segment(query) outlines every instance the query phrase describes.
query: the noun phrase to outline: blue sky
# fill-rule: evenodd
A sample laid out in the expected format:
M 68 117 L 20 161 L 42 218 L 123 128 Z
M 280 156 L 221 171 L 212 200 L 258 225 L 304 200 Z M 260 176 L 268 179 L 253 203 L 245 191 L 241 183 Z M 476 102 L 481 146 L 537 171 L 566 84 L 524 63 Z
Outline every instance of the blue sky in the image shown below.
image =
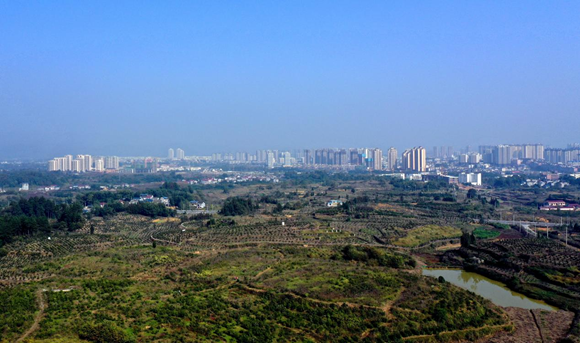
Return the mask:
M 536 142 L 557 146 L 580 141 L 580 1 L 322 1 L 134 1 L 0 1 L 0 158 L 48 158 L 69 153 L 164 156 L 169 147 L 185 149 L 187 154 L 206 154 L 222 151 L 247 151 L 312 147 L 398 147 L 452 145 L 458 148 L 468 145 Z

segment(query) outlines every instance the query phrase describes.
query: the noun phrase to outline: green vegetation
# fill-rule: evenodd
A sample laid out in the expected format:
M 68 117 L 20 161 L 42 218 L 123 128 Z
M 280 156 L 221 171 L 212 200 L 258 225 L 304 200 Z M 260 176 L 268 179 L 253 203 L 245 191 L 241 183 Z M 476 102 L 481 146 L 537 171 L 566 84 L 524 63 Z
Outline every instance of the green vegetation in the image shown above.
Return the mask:
M 477 328 L 492 327 L 499 331 L 507 324 L 505 317 L 486 300 L 451 285 L 405 271 L 412 267 L 412 259 L 405 255 L 393 254 L 380 250 L 354 247 L 332 248 L 298 248 L 274 247 L 268 248 L 247 248 L 224 251 L 220 253 L 192 254 L 169 248 L 119 248 L 64 257 L 46 267 L 54 272 L 58 265 L 58 275 L 42 282 L 38 287 L 47 288 L 47 310 L 31 342 L 79 338 L 91 342 L 126 342 L 227 341 L 238 342 L 301 341 L 305 339 L 313 341 L 355 341 L 364 336 L 373 341 L 398 341 L 405 337 L 424 335 L 435 337 L 445 331 L 461 335 L 463 330 L 473 331 L 473 337 L 478 337 Z M 4 292 L 12 298 L 23 298 L 21 307 L 14 306 L 26 319 L 22 323 L 29 322 L 34 310 L 34 294 L 17 287 Z M 6 325 L 4 337 L 15 337 L 21 330 Z M 384 266 L 394 257 L 402 259 L 401 269 Z
M 23 333 L 31 324 L 36 306 L 34 293 L 27 288 L 20 288 L 16 289 L 8 289 L 0 290 L 0 342 L 4 339 L 14 339 L 19 334 Z
M 381 266 L 386 266 L 394 268 L 400 268 L 409 267 L 414 268 L 416 265 L 416 261 L 409 256 L 400 254 L 390 253 L 386 253 L 376 248 L 368 247 L 356 247 L 349 245 L 341 250 L 343 260 L 351 261 L 349 260 L 371 263 L 373 262 Z
M 5 244 L 10 242 L 16 237 L 25 235 L 30 236 L 40 233 L 48 233 L 53 229 L 73 231 L 78 230 L 83 225 L 84 221 L 81 205 L 77 203 L 69 204 L 62 204 L 58 205 L 53 201 L 40 197 L 35 197 L 28 199 L 21 199 L 17 202 L 13 202 L 0 213 L 0 247 Z
M 428 226 L 422 226 L 408 231 L 406 236 L 395 241 L 394 244 L 406 247 L 415 247 L 429 242 L 434 240 L 450 238 L 456 238 L 461 236 L 463 232 L 459 229 L 448 226 L 426 225 Z
M 468 246 L 464 246 L 459 252 L 449 252 L 450 255 L 458 254 L 465 259 L 466 268 L 505 283 L 511 288 L 534 298 L 543 300 L 560 308 L 569 309 L 575 309 L 580 308 L 580 271 L 578 267 L 580 263 L 580 253 L 552 240 L 532 238 L 524 239 L 518 239 L 487 241 L 478 241 Z M 470 263 L 473 256 L 486 260 L 484 264 Z
M 247 215 L 253 213 L 257 209 L 257 205 L 255 205 L 251 199 L 238 197 L 233 197 L 226 199 L 220 213 L 225 216 L 232 216 Z
M 473 231 L 473 235 L 474 235 L 476 239 L 492 239 L 498 237 L 501 233 L 500 231 L 483 228 L 477 228 Z
M 46 198 L 18 199 L 13 193 L 0 195 L 0 238 L 5 243 L 0 249 L 0 305 L 8 304 L 7 311 L 0 311 L 1 342 L 14 341 L 31 325 L 38 310 L 35 293 L 41 288 L 47 306 L 39 326 L 28 339 L 32 342 L 139 342 L 372 341 L 468 341 L 513 327 L 505 313 L 481 297 L 454 287 L 443 279 L 422 278 L 417 265 L 465 267 L 506 283 L 510 288 L 568 309 L 579 308 L 580 257 L 561 243 L 564 227 L 551 228 L 551 240 L 523 238 L 520 232 L 499 224 L 483 224 L 489 219 L 514 218 L 531 221 L 560 221 L 562 214 L 538 212 L 536 207 L 549 197 L 577 201 L 578 193 L 566 194 L 561 190 L 525 189 L 517 184 L 471 190 L 437 181 L 427 182 L 395 180 L 362 171 L 348 173 L 284 170 L 274 170 L 280 183 L 241 182 L 212 185 L 176 184 L 197 174 L 187 172 L 154 177 L 164 183 L 132 185 L 131 189 L 69 190 L 45 193 Z M 221 211 L 174 217 L 174 208 L 189 209 L 191 200 L 205 201 Z M 65 183 L 89 180 L 94 187 L 112 176 L 56 174 Z M 150 202 L 128 202 L 143 193 L 169 198 L 170 207 Z M 574 216 L 570 215 L 569 233 L 580 231 Z M 333 198 L 342 201 L 344 205 L 327 209 L 326 203 Z M 93 207 L 90 213 L 82 214 L 82 203 Z M 577 236 L 568 236 L 569 244 L 580 244 Z
M 175 215 L 175 211 L 169 209 L 164 205 L 160 203 L 150 203 L 140 202 L 136 204 L 131 204 L 127 206 L 127 212 L 133 214 L 138 214 L 154 218 L 159 217 L 166 217 Z

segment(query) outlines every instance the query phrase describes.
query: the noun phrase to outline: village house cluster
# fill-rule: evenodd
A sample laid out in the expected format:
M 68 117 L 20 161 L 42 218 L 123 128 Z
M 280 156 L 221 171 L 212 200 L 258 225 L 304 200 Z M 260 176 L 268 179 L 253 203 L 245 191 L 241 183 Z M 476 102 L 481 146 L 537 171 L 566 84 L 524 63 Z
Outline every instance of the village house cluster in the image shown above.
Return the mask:
M 579 204 L 571 203 L 567 203 L 566 201 L 562 200 L 548 200 L 538 209 L 545 211 L 580 211 L 580 206 Z

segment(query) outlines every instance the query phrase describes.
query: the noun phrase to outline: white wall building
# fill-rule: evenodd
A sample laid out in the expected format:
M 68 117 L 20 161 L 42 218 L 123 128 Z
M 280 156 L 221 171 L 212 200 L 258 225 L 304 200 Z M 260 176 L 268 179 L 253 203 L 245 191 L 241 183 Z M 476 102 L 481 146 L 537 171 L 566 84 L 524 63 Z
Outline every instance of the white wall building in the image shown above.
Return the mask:
M 463 184 L 470 184 L 476 186 L 481 186 L 482 182 L 481 173 L 461 173 L 459 176 L 459 182 Z
M 98 158 L 94 160 L 94 171 L 99 172 L 104 172 L 105 168 L 105 166 L 104 168 L 105 163 L 103 158 Z
M 180 160 L 183 160 L 185 157 L 185 153 L 183 149 L 179 148 L 177 148 L 176 151 L 176 158 Z
M 105 169 L 119 169 L 119 158 L 116 156 L 109 156 L 105 158 Z

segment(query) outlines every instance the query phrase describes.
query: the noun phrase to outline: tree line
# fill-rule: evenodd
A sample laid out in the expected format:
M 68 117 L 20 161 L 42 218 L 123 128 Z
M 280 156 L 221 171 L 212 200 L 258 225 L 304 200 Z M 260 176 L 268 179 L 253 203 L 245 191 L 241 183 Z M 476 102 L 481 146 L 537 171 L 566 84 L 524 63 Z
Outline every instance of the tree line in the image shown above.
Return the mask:
M 82 205 L 77 202 L 70 204 L 63 203 L 58 204 L 51 200 L 41 197 L 34 197 L 27 199 L 21 199 L 12 203 L 7 207 L 0 211 L 0 246 L 10 242 L 16 237 L 21 236 L 30 236 L 39 233 L 47 234 L 54 230 L 61 230 L 74 231 L 80 229 L 84 223 L 84 218 L 82 214 Z

